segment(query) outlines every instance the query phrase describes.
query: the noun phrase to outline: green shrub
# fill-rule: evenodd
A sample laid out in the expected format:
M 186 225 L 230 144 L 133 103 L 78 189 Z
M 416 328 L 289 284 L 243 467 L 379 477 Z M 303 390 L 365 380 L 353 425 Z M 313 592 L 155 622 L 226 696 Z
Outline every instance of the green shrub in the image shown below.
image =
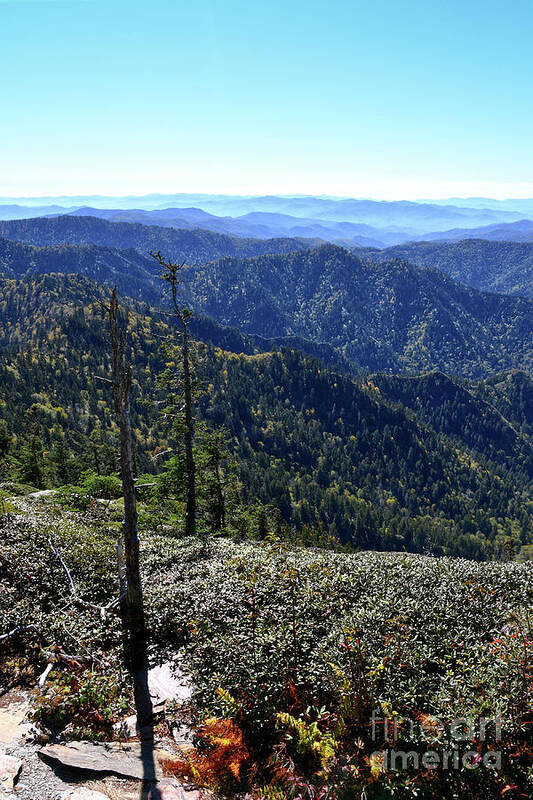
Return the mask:
M 369 552 L 348 554 L 289 548 L 271 536 L 263 546 L 215 539 L 203 544 L 169 539 L 163 535 L 153 538 L 142 559 L 150 575 L 160 574 L 160 580 L 145 583 L 150 623 L 159 641 L 175 649 L 186 639 L 196 701 L 203 712 L 222 717 L 232 714 L 246 734 L 246 745 L 258 763 L 271 762 L 270 779 L 284 775 L 278 787 L 285 797 L 354 798 L 364 790 L 367 797 L 410 797 L 433 798 L 496 798 L 506 786 L 502 776 L 524 794 L 531 775 L 527 752 L 533 697 L 531 683 L 533 635 L 527 613 L 533 602 L 533 571 L 530 564 L 479 563 L 458 559 Z M 380 773 L 371 753 L 391 744 L 370 740 L 372 710 L 385 720 L 404 719 L 399 750 L 428 750 L 421 738 L 409 738 L 409 725 L 436 716 L 449 726 L 453 719 L 503 719 L 501 774 L 485 769 L 436 770 L 433 775 L 417 769 Z M 489 748 L 490 742 L 475 741 L 470 749 Z
M 37 491 L 35 487 L 25 484 L 10 481 L 0 484 L 0 490 L 7 496 L 24 496 L 32 493 Z
M 291 547 L 269 534 L 261 544 L 227 538 L 177 538 L 164 530 L 141 535 L 141 558 L 147 621 L 157 658 L 171 656 L 185 646 L 183 663 L 190 670 L 199 717 L 233 718 L 246 737 L 245 744 L 261 771 L 257 778 L 266 797 L 345 798 L 364 797 L 484 800 L 501 797 L 527 796 L 532 773 L 527 750 L 531 727 L 532 628 L 533 574 L 532 563 L 486 563 L 394 553 L 363 552 L 354 554 Z M 51 537 L 67 562 L 80 596 L 101 605 L 116 597 L 116 531 L 70 514 L 68 523 L 42 515 L 42 519 L 13 519 L 0 536 L 0 632 L 34 623 L 40 632 L 21 637 L 21 643 L 72 652 L 72 634 L 87 651 L 107 662 L 104 686 L 93 676 L 79 703 L 59 686 L 43 702 L 45 715 L 63 725 L 66 707 L 81 720 L 79 727 L 92 736 L 109 731 L 107 714 L 88 717 L 99 703 L 114 709 L 114 695 L 106 694 L 116 675 L 121 653 L 120 623 L 116 614 L 103 621 L 92 608 L 73 608 L 66 575 L 49 547 Z M 403 751 L 425 746 L 419 737 L 409 737 L 408 724 L 437 717 L 445 722 L 466 717 L 504 720 L 501 744 L 502 770 L 438 770 L 432 776 L 415 770 L 381 773 L 373 752 L 390 745 L 370 740 L 370 719 L 374 709 L 384 721 L 407 720 L 400 732 Z
M 115 475 L 99 475 L 95 473 L 85 473 L 83 481 L 83 488 L 88 494 L 95 498 L 110 499 L 118 498 L 122 492 L 122 484 L 120 479 Z
M 83 487 L 70 485 L 66 485 L 57 489 L 54 498 L 57 503 L 63 507 L 77 511 L 86 511 L 94 502 L 94 497 Z
M 15 513 L 18 511 L 17 506 L 8 498 L 10 497 L 8 493 L 0 489 L 0 517 L 2 514 Z
M 120 479 L 114 475 L 106 476 L 90 472 L 83 475 L 83 482 L 81 486 L 70 485 L 66 485 L 59 488 L 56 492 L 55 498 L 58 503 L 63 506 L 78 511 L 84 511 L 94 504 L 96 499 L 104 499 L 111 500 L 120 497 L 122 492 L 122 485 Z
M 63 731 L 68 724 L 68 738 L 77 739 L 101 739 L 108 740 L 113 737 L 113 725 L 129 708 L 128 695 L 123 678 L 120 673 L 111 676 L 73 665 L 68 668 L 64 665 L 54 669 L 44 688 L 38 695 L 35 706 L 34 716 L 42 725 L 56 733 Z

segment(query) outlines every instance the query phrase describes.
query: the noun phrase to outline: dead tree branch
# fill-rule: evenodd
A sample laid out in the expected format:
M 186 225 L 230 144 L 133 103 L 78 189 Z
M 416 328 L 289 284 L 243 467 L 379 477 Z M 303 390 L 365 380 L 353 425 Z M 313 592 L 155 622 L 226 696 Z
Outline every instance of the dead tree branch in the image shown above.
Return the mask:
M 18 626 L 9 632 L 4 634 L 0 635 L 0 641 L 3 641 L 15 635 L 29 630 L 33 630 L 39 632 L 38 628 L 35 625 L 31 624 L 26 626 Z
M 105 621 L 109 612 L 114 608 L 119 606 L 122 598 L 121 596 L 114 599 L 104 606 L 98 605 L 85 600 L 77 592 L 72 576 L 68 567 L 53 541 L 49 538 L 49 543 L 54 553 L 58 559 L 67 577 L 73 602 L 83 607 L 97 611 L 100 615 L 102 621 Z

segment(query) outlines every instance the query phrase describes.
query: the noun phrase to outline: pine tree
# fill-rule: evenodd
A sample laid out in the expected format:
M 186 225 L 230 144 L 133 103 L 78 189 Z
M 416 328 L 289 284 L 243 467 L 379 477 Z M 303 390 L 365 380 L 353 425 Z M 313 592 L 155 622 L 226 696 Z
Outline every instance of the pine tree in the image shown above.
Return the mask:
M 192 536 L 196 534 L 196 508 L 197 504 L 196 489 L 196 469 L 194 455 L 194 423 L 193 404 L 194 400 L 193 373 L 191 358 L 191 347 L 189 325 L 194 313 L 185 305 L 181 306 L 178 297 L 178 287 L 180 283 L 180 273 L 184 267 L 185 263 L 177 264 L 165 259 L 159 251 L 151 254 L 156 260 L 163 271 L 161 277 L 169 284 L 174 312 L 181 330 L 181 340 L 180 344 L 182 376 L 184 399 L 184 437 L 187 481 L 185 529 L 185 535 Z
M 36 433 L 32 433 L 29 437 L 23 444 L 20 450 L 18 458 L 19 462 L 19 477 L 20 481 L 41 490 L 44 486 L 44 475 L 43 452 L 41 437 Z

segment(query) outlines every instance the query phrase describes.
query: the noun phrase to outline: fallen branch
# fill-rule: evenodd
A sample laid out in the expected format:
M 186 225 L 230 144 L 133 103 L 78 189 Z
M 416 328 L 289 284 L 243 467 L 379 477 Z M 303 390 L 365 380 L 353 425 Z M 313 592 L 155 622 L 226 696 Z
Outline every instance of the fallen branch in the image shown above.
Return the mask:
M 152 455 L 151 458 L 155 461 L 156 459 L 173 452 L 173 448 L 168 448 L 168 449 L 161 451 L 158 453 Z
M 42 655 L 49 659 L 52 664 L 58 661 L 65 661 L 73 663 L 79 666 L 86 664 L 92 660 L 86 656 L 66 654 L 58 650 L 49 651 L 41 650 Z
M 77 596 L 75 586 L 70 572 L 66 564 L 63 559 L 52 540 L 53 539 L 49 539 L 50 545 L 54 553 L 60 562 L 67 576 L 71 592 Z
M 38 632 L 38 628 L 35 625 L 31 624 L 26 626 L 18 626 L 11 631 L 7 633 L 0 635 L 0 641 L 5 640 L 19 633 L 30 630 L 34 630 Z
M 51 661 L 47 666 L 46 668 L 40 676 L 38 680 L 38 685 L 41 689 L 42 688 L 49 674 L 53 667 L 53 663 Z

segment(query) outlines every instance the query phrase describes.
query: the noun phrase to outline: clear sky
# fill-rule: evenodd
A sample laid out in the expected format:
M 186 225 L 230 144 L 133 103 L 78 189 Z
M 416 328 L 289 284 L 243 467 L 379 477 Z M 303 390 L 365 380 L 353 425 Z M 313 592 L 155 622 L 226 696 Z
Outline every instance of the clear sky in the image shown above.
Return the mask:
M 139 194 L 152 192 L 305 193 L 391 198 L 483 195 L 496 197 L 533 196 L 533 0 L 160 0 L 0 0 L 0 195 Z

